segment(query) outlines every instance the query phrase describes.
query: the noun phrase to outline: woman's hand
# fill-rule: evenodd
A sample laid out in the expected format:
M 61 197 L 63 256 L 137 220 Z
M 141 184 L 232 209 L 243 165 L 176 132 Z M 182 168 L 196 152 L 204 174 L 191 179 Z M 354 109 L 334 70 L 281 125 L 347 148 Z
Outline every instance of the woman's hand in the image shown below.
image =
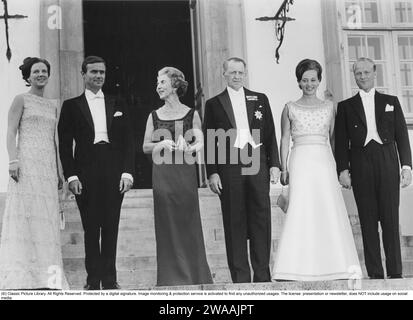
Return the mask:
M 20 167 L 18 162 L 14 162 L 14 163 L 9 164 L 9 174 L 13 180 L 15 180 L 16 184 L 18 182 L 20 173 Z
M 283 186 L 285 186 L 289 184 L 289 175 L 288 171 L 283 171 L 282 170 L 281 175 L 280 181 Z
M 187 144 L 185 140 L 181 134 L 178 138 L 178 140 L 176 144 L 176 150 L 184 152 L 187 148 Z
M 176 149 L 176 145 L 174 141 L 167 139 L 160 141 L 159 143 L 159 147 L 160 145 L 161 149 L 165 149 L 171 152 L 175 150 Z

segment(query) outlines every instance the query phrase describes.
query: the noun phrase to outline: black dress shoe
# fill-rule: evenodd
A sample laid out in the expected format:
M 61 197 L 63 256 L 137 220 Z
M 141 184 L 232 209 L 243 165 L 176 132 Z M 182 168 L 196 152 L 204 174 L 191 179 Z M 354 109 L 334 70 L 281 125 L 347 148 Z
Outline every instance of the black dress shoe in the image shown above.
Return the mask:
M 368 277 L 371 279 L 384 279 L 384 276 L 382 275 L 372 275 Z
M 391 279 L 403 279 L 403 276 L 401 274 L 397 274 L 395 275 L 389 275 L 388 278 Z
M 116 282 L 115 282 L 111 284 L 106 284 L 102 285 L 102 289 L 105 290 L 119 290 L 121 289 L 120 285 Z
M 275 279 L 276 282 L 296 282 L 293 280 L 279 279 Z
M 84 290 L 88 291 L 95 290 L 101 290 L 100 285 L 96 284 L 87 284 L 84 286 Z

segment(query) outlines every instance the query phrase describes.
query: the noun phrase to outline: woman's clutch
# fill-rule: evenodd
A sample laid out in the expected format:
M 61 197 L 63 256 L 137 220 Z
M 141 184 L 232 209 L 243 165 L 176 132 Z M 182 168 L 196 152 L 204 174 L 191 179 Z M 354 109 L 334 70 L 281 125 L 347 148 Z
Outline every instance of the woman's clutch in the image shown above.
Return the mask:
M 284 187 L 283 186 L 281 193 L 278 197 L 277 200 L 277 204 L 284 213 L 287 213 L 288 210 L 289 200 L 288 188 Z

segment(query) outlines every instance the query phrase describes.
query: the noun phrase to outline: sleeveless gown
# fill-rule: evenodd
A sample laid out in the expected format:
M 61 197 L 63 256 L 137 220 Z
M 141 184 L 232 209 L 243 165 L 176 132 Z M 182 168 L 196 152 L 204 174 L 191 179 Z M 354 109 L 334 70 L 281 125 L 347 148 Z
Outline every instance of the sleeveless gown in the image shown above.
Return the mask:
M 293 145 L 289 159 L 289 207 L 276 255 L 272 278 L 278 280 L 314 281 L 340 279 L 353 279 L 361 277 L 361 269 L 349 219 L 337 177 L 335 161 L 329 143 L 329 128 L 334 112 L 334 108 L 331 102 L 326 101 L 318 106 L 302 106 L 293 102 L 287 103 Z
M 24 107 L 18 130 L 18 156 L 20 167 L 20 176 L 18 184 L 10 177 L 3 220 L 0 247 L 0 289 L 69 289 L 63 269 L 63 263 L 61 249 L 57 165 L 57 157 L 55 147 L 55 134 L 57 118 L 57 104 L 53 101 L 27 93 L 24 96 Z
M 179 158 L 179 151 L 171 153 L 165 150 L 163 155 L 170 156 L 172 163 L 157 164 L 154 160 L 152 173 L 157 260 L 157 286 L 164 286 L 206 284 L 212 283 L 212 278 L 207 261 L 200 215 L 196 169 L 196 165 L 186 163 Z M 182 135 L 192 128 L 193 118 L 195 110 L 191 109 L 184 118 L 177 120 L 160 120 L 155 110 L 152 114 L 154 130 L 163 129 L 171 133 L 171 139 L 177 142 L 180 133 L 174 130 L 179 127 Z M 158 142 L 163 138 L 154 137 L 153 141 Z

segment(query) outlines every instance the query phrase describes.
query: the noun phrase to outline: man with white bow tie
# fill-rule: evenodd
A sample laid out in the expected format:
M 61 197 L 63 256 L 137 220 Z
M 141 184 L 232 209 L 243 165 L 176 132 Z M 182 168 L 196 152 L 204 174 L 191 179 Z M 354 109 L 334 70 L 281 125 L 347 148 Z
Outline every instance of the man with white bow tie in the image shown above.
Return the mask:
M 223 219 L 227 259 L 233 283 L 244 283 L 251 282 L 251 274 L 248 256 L 248 239 L 251 264 L 253 271 L 253 282 L 267 282 L 271 281 L 269 265 L 271 248 L 271 223 L 270 182 L 277 183 L 280 173 L 280 162 L 273 118 L 268 98 L 265 94 L 251 91 L 244 87 L 246 72 L 246 61 L 236 57 L 226 59 L 223 65 L 223 73 L 227 86 L 224 91 L 206 102 L 204 120 L 206 169 L 211 190 L 220 196 Z M 252 163 L 244 163 L 243 155 L 253 153 Z M 231 139 L 219 141 L 227 134 Z M 244 170 L 257 167 L 257 170 Z M 234 162 L 231 156 L 236 154 Z M 254 132 L 260 134 L 255 137 Z M 221 157 L 226 160 L 221 162 Z
M 412 165 L 411 150 L 406 123 L 401 106 L 397 97 L 380 93 L 375 90 L 376 67 L 375 62 L 368 58 L 361 58 L 354 63 L 353 70 L 355 79 L 360 91 L 357 95 L 338 104 L 337 116 L 335 126 L 335 154 L 340 184 L 349 190 L 352 186 L 357 206 L 363 239 L 365 262 L 369 278 L 375 279 L 384 279 L 384 272 L 381 259 L 380 238 L 378 230 L 378 223 L 381 227 L 386 261 L 386 269 L 388 278 L 402 278 L 402 264 L 399 231 L 399 211 L 400 187 L 407 187 L 412 181 L 411 169 Z
M 127 114 L 126 107 L 122 105 L 113 98 L 105 96 L 102 90 L 105 81 L 106 71 L 106 63 L 102 58 L 95 56 L 88 56 L 82 64 L 82 74 L 85 85 L 85 92 L 78 97 L 64 101 L 58 127 L 59 136 L 60 156 L 65 177 L 69 184 L 69 189 L 75 194 L 84 230 L 85 252 L 85 262 L 87 274 L 86 290 L 119 289 L 116 277 L 116 254 L 118 229 L 121 205 L 124 195 L 133 186 L 134 160 L 134 147 L 132 131 Z M 75 142 L 75 149 L 73 155 L 73 142 Z

